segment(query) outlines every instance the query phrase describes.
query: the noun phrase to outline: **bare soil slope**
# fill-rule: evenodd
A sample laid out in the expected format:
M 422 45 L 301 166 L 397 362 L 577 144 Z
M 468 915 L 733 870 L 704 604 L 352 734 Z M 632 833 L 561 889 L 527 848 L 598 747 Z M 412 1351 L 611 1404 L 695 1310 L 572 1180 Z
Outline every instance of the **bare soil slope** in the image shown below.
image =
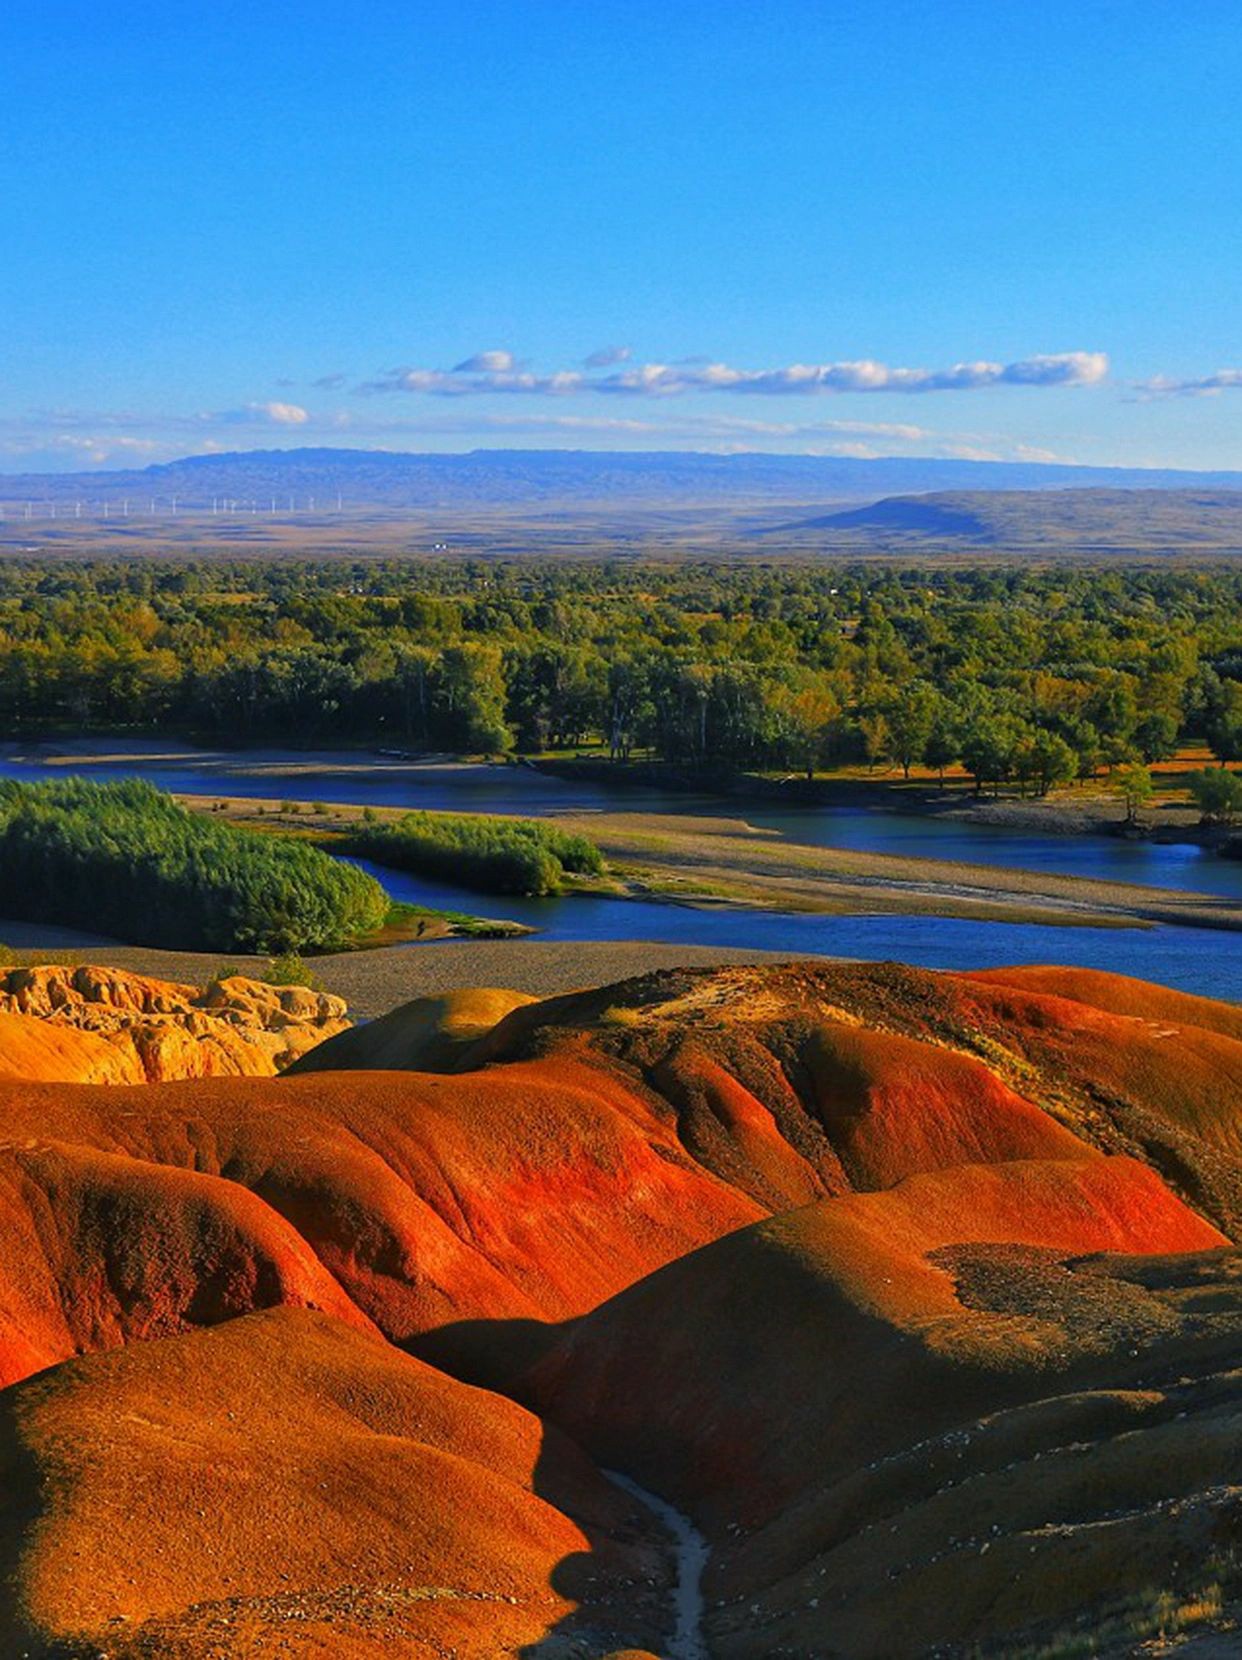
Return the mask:
M 660 1523 L 600 1476 L 616 1468 L 685 1511 L 711 1542 L 702 1638 L 716 1660 L 1035 1653 L 1086 1634 L 1089 1653 L 1127 1655 L 1161 1623 L 1232 1637 L 1242 1561 L 1242 1270 L 1232 1244 L 1242 1223 L 1242 1022 L 1236 1009 L 1115 977 L 1040 968 L 942 976 L 889 965 L 806 964 L 669 972 L 520 1007 L 490 993 L 417 1006 L 331 1043 L 296 1076 L 206 1078 L 132 1087 L 0 1079 L 0 1544 L 12 1592 L 0 1647 L 34 1655 L 519 1655 L 534 1660 L 666 1650 L 672 1622 L 668 1540 Z

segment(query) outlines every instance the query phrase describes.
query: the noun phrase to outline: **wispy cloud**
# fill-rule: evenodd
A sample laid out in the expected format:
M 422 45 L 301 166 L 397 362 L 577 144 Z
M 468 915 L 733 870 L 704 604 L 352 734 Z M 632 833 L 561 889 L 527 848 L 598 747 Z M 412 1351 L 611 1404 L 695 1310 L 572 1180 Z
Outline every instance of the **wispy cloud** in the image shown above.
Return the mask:
M 376 420 L 366 410 L 349 417 L 338 412 L 329 418 L 338 437 L 347 431 L 350 443 L 372 442 L 416 449 L 446 438 L 480 442 L 527 439 L 604 447 L 696 450 L 723 453 L 758 451 L 876 458 L 887 454 L 982 460 L 1062 460 L 1066 458 L 996 433 L 939 431 L 911 423 L 834 420 L 793 421 L 751 418 L 726 414 L 692 414 L 655 418 L 644 415 L 573 413 L 541 409 L 537 412 L 461 412 L 426 414 L 413 419 Z
M 1159 376 L 1136 383 L 1136 391 L 1147 397 L 1178 396 L 1200 397 L 1216 395 L 1225 390 L 1242 389 L 1242 369 L 1222 369 L 1203 377 L 1181 379 Z
M 476 354 L 450 370 L 416 367 L 398 368 L 358 388 L 367 393 L 400 392 L 448 397 L 504 394 L 559 397 L 587 394 L 628 397 L 673 397 L 691 393 L 723 392 L 744 394 L 781 395 L 944 392 L 999 386 L 1024 387 L 1076 387 L 1098 384 L 1108 376 L 1108 358 L 1103 352 L 1076 352 L 1035 356 L 1007 364 L 985 361 L 961 363 L 939 370 L 892 367 L 871 359 L 749 370 L 722 363 L 646 363 L 607 374 L 589 374 L 573 369 L 540 374 L 517 367 L 511 353 L 490 351 Z
M 512 373 L 516 367 L 516 360 L 511 352 L 504 350 L 489 350 L 476 353 L 454 367 L 453 375 L 472 374 L 488 375 L 493 374 L 502 375 Z
M 778 422 L 727 416 L 688 417 L 682 420 L 652 420 L 635 416 L 539 414 L 533 415 L 492 414 L 406 423 L 391 423 L 382 429 L 368 424 L 368 430 L 402 431 L 548 431 L 570 433 L 624 433 L 664 438 L 712 439 L 719 438 L 812 438 L 844 436 L 859 436 L 903 442 L 935 441 L 940 435 L 913 424 L 854 421 Z
M 593 369 L 603 368 L 629 361 L 632 356 L 632 348 L 624 345 L 609 345 L 592 352 L 583 359 L 584 368 Z
M 84 462 L 97 465 L 118 461 L 142 465 L 172 456 L 185 447 L 166 440 L 121 434 L 100 429 L 96 432 L 45 431 L 23 427 L 18 423 L 7 422 L 0 425 L 0 453 L 20 463 L 27 458 L 64 457 L 79 465 Z

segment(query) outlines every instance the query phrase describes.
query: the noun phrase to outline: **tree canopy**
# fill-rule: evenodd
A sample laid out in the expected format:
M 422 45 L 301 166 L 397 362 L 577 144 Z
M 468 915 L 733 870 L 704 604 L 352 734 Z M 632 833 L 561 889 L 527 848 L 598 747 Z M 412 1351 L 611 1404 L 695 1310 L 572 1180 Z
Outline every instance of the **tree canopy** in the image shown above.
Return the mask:
M 1033 566 L 927 569 L 763 563 L 272 561 L 249 563 L 0 563 L 0 728 L 14 734 L 54 731 L 175 731 L 222 743 L 369 741 L 423 752 L 526 753 L 601 743 L 619 763 L 641 754 L 688 766 L 811 770 L 845 764 L 966 765 L 983 789 L 1005 783 L 1040 790 L 1099 769 L 1162 760 L 1190 736 L 1202 739 L 1223 763 L 1242 758 L 1242 574 L 1230 568 Z

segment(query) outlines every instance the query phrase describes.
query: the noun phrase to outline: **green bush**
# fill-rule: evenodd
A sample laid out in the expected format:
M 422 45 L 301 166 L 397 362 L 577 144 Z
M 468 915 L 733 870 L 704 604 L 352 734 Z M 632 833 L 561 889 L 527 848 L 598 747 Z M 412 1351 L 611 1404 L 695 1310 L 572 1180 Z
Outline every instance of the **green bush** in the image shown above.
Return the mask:
M 271 959 L 262 973 L 256 973 L 254 977 L 274 987 L 301 987 L 318 992 L 326 991 L 326 986 L 322 980 L 297 952 L 288 952 L 279 957 Z
M 383 924 L 390 902 L 382 887 L 367 874 L 304 843 L 255 834 L 183 808 L 169 795 L 142 781 L 99 783 L 71 778 L 48 783 L 0 782 L 0 910 L 13 917 L 87 928 L 138 944 L 196 950 L 271 954 L 339 948 Z
M 598 848 L 584 836 L 570 834 L 547 822 L 419 811 L 382 823 L 359 823 L 346 840 L 349 851 L 380 864 L 448 881 L 484 892 L 536 895 L 559 892 L 566 871 L 578 874 L 601 874 L 605 866 Z
M 1204 769 L 1186 774 L 1186 783 L 1204 819 L 1210 822 L 1233 823 L 1242 813 L 1242 774 L 1231 773 L 1222 767 Z

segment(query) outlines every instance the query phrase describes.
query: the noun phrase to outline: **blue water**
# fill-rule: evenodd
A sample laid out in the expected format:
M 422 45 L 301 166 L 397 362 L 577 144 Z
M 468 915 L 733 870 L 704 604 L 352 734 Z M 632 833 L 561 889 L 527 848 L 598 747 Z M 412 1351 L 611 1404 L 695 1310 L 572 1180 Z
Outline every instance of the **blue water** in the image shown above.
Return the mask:
M 1242 933 L 1163 926 L 1140 929 L 1067 928 L 918 916 L 866 915 L 832 916 L 694 907 L 590 896 L 567 899 L 490 898 L 364 863 L 397 900 L 508 918 L 538 929 L 542 938 L 561 941 L 641 940 L 661 943 L 771 950 L 784 953 L 902 961 L 918 966 L 952 969 L 984 968 L 1026 963 L 1077 965 L 1122 972 L 1210 996 L 1242 1001 Z
M 229 752 L 199 753 L 164 749 L 106 763 L 75 759 L 70 768 L 0 756 L 0 776 L 38 779 L 71 771 L 98 778 L 143 776 L 166 788 L 189 793 L 533 814 L 622 810 L 736 817 L 803 842 L 1114 880 L 1242 898 L 1242 866 L 1190 845 L 1162 845 L 1092 837 L 1038 835 L 974 824 L 864 809 L 782 808 L 583 781 L 566 782 L 517 767 L 421 767 L 369 757 L 286 777 L 280 756 Z M 1242 999 L 1242 933 L 1165 927 L 1120 930 L 992 923 L 931 917 L 862 915 L 844 917 L 696 908 L 607 898 L 546 899 L 490 898 L 391 871 L 375 871 L 394 897 L 417 903 L 519 920 L 553 941 L 624 939 L 906 961 L 920 966 L 953 968 L 998 966 L 1018 962 L 1070 963 L 1125 972 L 1216 997 Z
M 11 744 L 0 752 L 0 776 L 36 780 L 70 771 L 100 779 L 142 776 L 170 790 L 191 793 L 533 815 L 603 811 L 661 812 L 738 818 L 801 842 L 881 853 L 922 856 L 1157 886 L 1242 898 L 1242 861 L 1225 860 L 1193 844 L 1161 844 L 1101 836 L 1047 835 L 932 816 L 892 813 L 878 809 L 772 805 L 582 780 L 561 780 L 521 766 L 427 766 L 367 755 L 311 772 L 286 773 L 285 767 L 305 764 L 296 754 L 261 751 L 200 751 L 153 745 L 121 762 L 75 758 L 71 767 L 17 756 Z

